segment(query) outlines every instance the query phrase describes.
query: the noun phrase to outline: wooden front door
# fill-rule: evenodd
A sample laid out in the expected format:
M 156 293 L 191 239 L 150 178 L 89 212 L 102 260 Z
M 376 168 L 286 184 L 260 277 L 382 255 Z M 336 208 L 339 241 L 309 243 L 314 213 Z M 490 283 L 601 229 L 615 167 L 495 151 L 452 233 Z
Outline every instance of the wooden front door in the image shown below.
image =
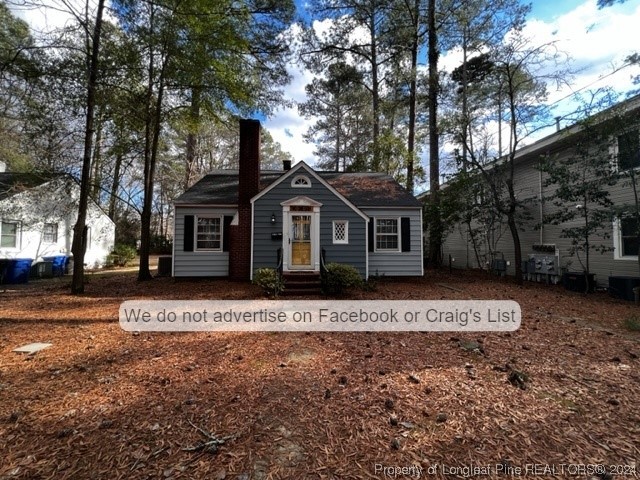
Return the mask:
M 298 268 L 311 268 L 311 219 L 311 215 L 307 214 L 293 214 L 291 217 L 291 232 L 290 236 L 291 244 L 291 266 Z

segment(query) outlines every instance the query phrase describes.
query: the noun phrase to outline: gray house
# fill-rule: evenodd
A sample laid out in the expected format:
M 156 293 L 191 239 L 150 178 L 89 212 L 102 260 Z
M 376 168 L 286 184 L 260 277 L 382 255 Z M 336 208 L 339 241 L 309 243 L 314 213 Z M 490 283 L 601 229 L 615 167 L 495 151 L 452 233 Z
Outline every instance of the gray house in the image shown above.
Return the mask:
M 554 224 L 544 220 L 559 207 L 548 199 L 556 187 L 546 183 L 547 174 L 540 170 L 541 161 L 561 162 L 577 155 L 577 146 L 586 133 L 580 123 L 558 130 L 553 134 L 519 150 L 515 158 L 514 190 L 517 198 L 523 201 L 523 219 L 518 225 L 525 277 L 529 280 L 559 282 L 562 273 L 583 272 L 581 262 L 571 250 L 571 240 L 563 236 L 562 229 L 580 225 L 578 221 Z M 635 197 L 631 179 L 634 172 L 637 177 L 640 167 L 640 96 L 635 96 L 590 118 L 590 123 L 605 132 L 597 150 L 603 156 L 608 169 L 616 175 L 617 181 L 608 188 L 609 198 L 619 210 L 618 215 L 611 214 L 611 219 L 603 230 L 594 235 L 593 242 L 604 245 L 604 253 L 593 252 L 590 257 L 590 271 L 599 285 L 607 286 L 610 277 L 639 277 L 638 248 L 635 217 L 632 213 Z M 475 221 L 472 225 L 479 240 L 473 245 L 468 225 L 461 223 L 454 226 L 444 241 L 443 252 L 446 263 L 450 257 L 454 268 L 490 268 L 514 275 L 515 259 L 513 242 L 505 221 L 496 215 L 491 225 Z M 566 207 L 576 209 L 583 208 L 582 202 L 578 201 Z
M 337 262 L 354 266 L 364 278 L 375 275 L 408 276 L 422 275 L 422 204 L 389 176 L 377 173 L 318 172 L 302 161 L 294 166 L 285 165 L 283 171 L 260 171 L 260 123 L 254 120 L 241 120 L 240 125 L 240 155 L 239 170 L 222 170 L 208 174 L 174 201 L 175 213 L 173 277 L 226 276 L 238 279 L 250 279 L 258 268 L 279 266 L 285 275 L 300 272 L 319 274 L 322 262 Z

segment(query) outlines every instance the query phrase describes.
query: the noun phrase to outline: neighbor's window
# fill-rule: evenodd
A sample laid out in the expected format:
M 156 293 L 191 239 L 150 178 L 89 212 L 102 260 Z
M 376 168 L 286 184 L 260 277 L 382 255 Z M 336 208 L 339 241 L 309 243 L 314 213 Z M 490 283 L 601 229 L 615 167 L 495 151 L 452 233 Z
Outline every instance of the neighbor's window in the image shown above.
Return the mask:
M 58 239 L 58 223 L 45 223 L 43 231 L 43 242 L 48 243 L 57 243 Z
M 221 250 L 222 246 L 222 218 L 218 216 L 216 217 L 198 217 L 196 225 L 196 250 Z
M 637 256 L 639 246 L 636 231 L 637 233 L 637 223 L 635 218 L 629 217 L 620 219 L 620 234 L 621 252 L 622 256 Z
M 333 223 L 333 244 L 348 244 L 348 221 L 344 220 L 334 220 Z
M 9 248 L 16 248 L 18 244 L 18 222 L 4 221 L 0 221 L 0 247 Z
M 375 229 L 376 241 L 375 246 L 377 251 L 399 251 L 399 237 L 398 218 L 377 218 L 376 221 L 376 231 Z
M 640 130 L 633 130 L 618 136 L 618 165 L 620 172 L 634 168 L 640 167 Z

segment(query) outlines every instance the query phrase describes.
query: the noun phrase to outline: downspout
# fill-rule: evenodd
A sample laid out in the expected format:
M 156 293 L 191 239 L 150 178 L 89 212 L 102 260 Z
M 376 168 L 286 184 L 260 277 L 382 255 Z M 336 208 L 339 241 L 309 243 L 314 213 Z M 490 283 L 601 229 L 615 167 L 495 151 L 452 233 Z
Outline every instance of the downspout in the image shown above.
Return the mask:
M 540 236 L 539 241 L 540 245 L 544 244 L 544 220 L 543 218 L 544 210 L 543 185 L 543 173 L 541 169 L 539 169 L 539 200 L 540 200 L 539 204 L 540 226 Z

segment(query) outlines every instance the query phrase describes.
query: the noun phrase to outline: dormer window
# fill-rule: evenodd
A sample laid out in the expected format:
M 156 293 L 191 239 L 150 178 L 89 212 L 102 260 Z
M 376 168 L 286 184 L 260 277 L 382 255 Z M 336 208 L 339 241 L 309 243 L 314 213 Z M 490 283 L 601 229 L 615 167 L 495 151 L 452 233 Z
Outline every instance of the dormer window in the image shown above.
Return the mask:
M 311 183 L 308 177 L 303 175 L 297 175 L 292 179 L 291 186 L 295 188 L 309 188 L 311 187 Z

